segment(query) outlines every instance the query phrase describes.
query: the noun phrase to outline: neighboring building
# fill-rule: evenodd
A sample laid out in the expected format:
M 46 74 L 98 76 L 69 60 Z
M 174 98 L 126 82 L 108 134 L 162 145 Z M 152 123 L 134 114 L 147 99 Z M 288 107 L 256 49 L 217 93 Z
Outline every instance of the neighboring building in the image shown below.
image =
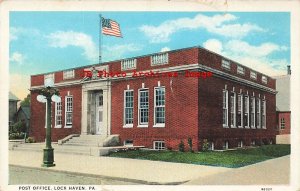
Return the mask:
M 17 106 L 18 101 L 20 101 L 13 93 L 9 92 L 9 126 L 11 126 L 16 122 L 16 118 Z
M 62 103 L 52 103 L 52 140 L 56 141 L 72 134 L 98 134 L 106 136 L 118 133 L 122 144 L 141 145 L 151 148 L 158 149 L 168 148 L 177 150 L 181 139 L 187 145 L 188 138 L 192 138 L 193 150 L 201 150 L 203 140 L 208 140 L 212 149 L 218 149 L 238 147 L 264 143 L 275 143 L 276 131 L 276 81 L 268 76 L 200 47 L 194 47 L 153 54 L 95 65 L 94 71 L 91 66 L 75 68 L 45 74 L 31 75 L 31 124 L 32 136 L 38 141 L 44 141 L 45 135 L 45 104 L 37 102 L 38 90 L 44 86 L 44 80 L 52 78 L 60 92 Z M 110 71 L 110 77 L 98 78 L 96 69 L 103 74 Z M 198 77 L 185 77 L 186 73 L 201 72 Z M 150 72 L 145 76 L 131 76 L 140 72 Z M 92 69 L 92 78 L 83 77 L 83 73 L 88 74 Z M 155 72 L 160 72 L 157 77 Z M 169 72 L 165 76 L 164 72 Z
M 277 122 L 278 134 L 290 134 L 291 130 L 291 124 L 290 117 L 291 113 L 290 104 L 290 84 L 291 70 L 289 65 L 287 68 L 287 75 L 284 75 L 275 77 L 276 79 L 276 89 L 278 93 L 277 93 L 276 98 L 276 102 Z
M 30 132 L 29 131 L 30 123 L 30 106 L 20 106 L 16 114 L 16 120 L 17 122 L 21 121 L 22 123 L 26 124 L 26 133 Z

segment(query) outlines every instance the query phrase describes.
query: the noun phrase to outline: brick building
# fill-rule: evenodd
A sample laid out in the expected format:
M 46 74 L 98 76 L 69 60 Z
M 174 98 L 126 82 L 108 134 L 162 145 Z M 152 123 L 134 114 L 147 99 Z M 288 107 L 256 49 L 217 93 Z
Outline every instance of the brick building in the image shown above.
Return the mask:
M 187 140 L 191 137 L 194 150 L 201 150 L 203 141 L 208 140 L 211 149 L 218 149 L 238 147 L 254 144 L 263 144 L 275 143 L 276 129 L 276 101 L 275 80 L 263 74 L 200 47 L 189 48 L 159 53 L 121 60 L 90 66 L 76 68 L 31 76 L 31 123 L 32 135 L 38 141 L 43 141 L 45 137 L 45 105 L 36 101 L 37 90 L 43 87 L 45 78 L 54 78 L 55 87 L 59 89 L 62 100 L 62 103 L 52 103 L 52 140 L 56 141 L 72 134 L 92 135 L 99 134 L 105 136 L 118 134 L 122 145 L 142 145 L 150 148 L 159 149 L 167 148 L 177 150 L 181 139 L 187 147 Z

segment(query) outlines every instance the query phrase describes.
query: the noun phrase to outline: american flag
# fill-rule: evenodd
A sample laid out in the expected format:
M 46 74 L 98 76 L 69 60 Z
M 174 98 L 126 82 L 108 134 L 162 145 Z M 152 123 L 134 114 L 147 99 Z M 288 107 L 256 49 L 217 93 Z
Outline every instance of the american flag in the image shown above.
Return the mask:
M 102 17 L 102 33 L 106 35 L 114 36 L 118 37 L 122 37 L 122 36 L 119 24 L 116 22 L 110 19 L 106 19 Z

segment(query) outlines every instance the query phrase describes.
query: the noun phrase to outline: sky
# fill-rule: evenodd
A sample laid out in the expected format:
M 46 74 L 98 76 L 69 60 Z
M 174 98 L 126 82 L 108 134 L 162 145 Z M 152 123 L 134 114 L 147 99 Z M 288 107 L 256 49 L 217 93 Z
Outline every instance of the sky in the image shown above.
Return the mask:
M 286 66 L 290 64 L 290 14 L 286 12 L 170 12 L 65 12 L 25 12 L 15 11 L 10 13 L 10 32 L 9 64 L 10 78 L 10 91 L 22 100 L 29 93 L 30 83 L 30 75 L 43 73 L 98 63 L 100 31 L 99 26 L 100 16 L 114 20 L 120 24 L 123 38 L 102 35 L 101 42 L 101 53 L 103 62 L 133 57 L 152 53 L 196 46 L 200 46 L 222 55 L 270 76 L 286 75 Z

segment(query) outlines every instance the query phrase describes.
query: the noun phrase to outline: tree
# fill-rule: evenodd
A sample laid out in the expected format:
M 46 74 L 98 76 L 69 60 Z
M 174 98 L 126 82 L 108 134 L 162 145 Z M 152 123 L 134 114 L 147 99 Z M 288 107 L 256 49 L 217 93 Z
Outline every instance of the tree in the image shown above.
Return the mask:
M 30 106 L 30 94 L 28 94 L 26 98 L 25 97 L 23 101 L 21 101 L 21 104 L 20 102 L 21 106 Z

